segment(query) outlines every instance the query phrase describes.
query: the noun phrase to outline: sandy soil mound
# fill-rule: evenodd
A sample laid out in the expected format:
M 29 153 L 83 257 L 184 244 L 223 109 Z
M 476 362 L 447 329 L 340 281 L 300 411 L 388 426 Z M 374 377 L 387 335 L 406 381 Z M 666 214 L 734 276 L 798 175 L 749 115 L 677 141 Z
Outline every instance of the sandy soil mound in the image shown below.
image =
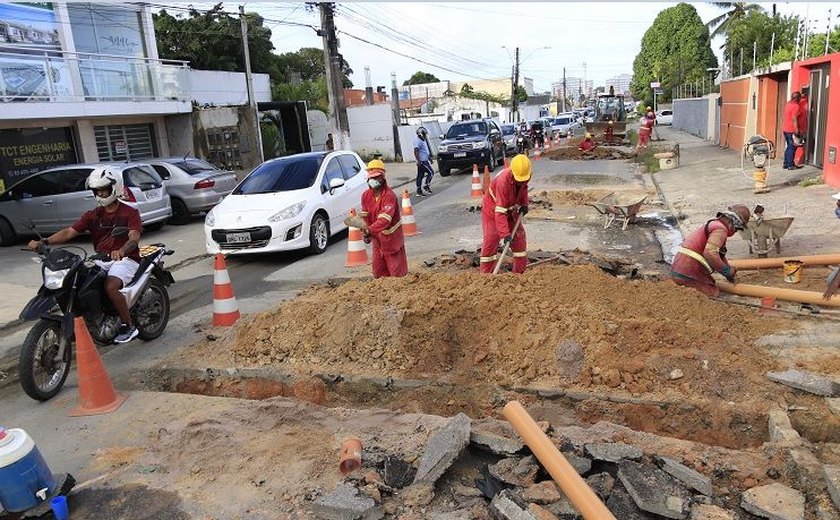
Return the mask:
M 543 154 L 544 157 L 554 160 L 610 160 L 625 159 L 630 157 L 630 155 L 614 147 L 598 146 L 593 150 L 589 151 L 582 151 L 578 149 L 579 142 L 573 145 L 555 148 Z
M 336 288 L 314 288 L 274 311 L 262 313 L 239 326 L 235 341 L 224 351 L 239 365 L 263 365 L 282 364 L 290 370 L 432 379 L 456 382 L 492 381 L 498 384 L 544 384 L 548 386 L 625 388 L 632 393 L 736 399 L 743 403 L 753 392 L 766 393 L 765 371 L 777 368 L 766 352 L 752 345 L 754 340 L 764 334 L 796 326 L 783 318 L 758 316 L 754 311 L 709 300 L 699 293 L 664 282 L 615 279 L 594 266 L 546 267 L 518 276 L 482 276 L 476 273 L 426 273 L 373 281 L 351 281 Z M 682 377 L 671 377 L 675 369 L 682 370 Z

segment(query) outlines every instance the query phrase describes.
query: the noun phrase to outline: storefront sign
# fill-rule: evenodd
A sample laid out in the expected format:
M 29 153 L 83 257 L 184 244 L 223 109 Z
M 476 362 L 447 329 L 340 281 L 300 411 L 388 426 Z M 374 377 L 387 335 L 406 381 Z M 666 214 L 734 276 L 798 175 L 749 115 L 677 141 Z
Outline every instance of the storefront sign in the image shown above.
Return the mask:
M 126 154 L 127 150 L 127 145 L 125 141 L 123 140 L 115 140 L 114 142 L 113 140 L 114 148 L 114 153 L 117 154 Z
M 0 130 L 0 176 L 6 187 L 31 174 L 56 166 L 78 163 L 71 128 L 53 128 L 43 129 L 38 129 Z

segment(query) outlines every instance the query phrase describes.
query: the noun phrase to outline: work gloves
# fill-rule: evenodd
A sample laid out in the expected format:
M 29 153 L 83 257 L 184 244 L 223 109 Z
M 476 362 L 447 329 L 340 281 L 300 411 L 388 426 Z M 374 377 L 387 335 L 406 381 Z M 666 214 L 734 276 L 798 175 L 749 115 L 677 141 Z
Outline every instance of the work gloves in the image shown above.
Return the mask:
M 736 273 L 736 269 L 728 265 L 719 272 L 731 283 L 736 283 L 736 279 L 735 277 Z
M 520 205 L 518 210 L 520 215 L 524 217 L 528 212 L 529 211 L 529 207 L 526 205 Z

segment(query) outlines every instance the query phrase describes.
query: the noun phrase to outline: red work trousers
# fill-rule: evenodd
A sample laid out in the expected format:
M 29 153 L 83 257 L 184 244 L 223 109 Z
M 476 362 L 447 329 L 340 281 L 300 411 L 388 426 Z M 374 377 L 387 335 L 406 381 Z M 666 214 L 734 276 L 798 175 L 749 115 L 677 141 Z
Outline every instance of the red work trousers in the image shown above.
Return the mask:
M 404 246 L 400 247 L 399 250 L 393 253 L 385 253 L 374 243 L 372 251 L 372 269 L 374 278 L 386 277 L 390 276 L 397 277 L 405 276 L 408 272 L 406 251 Z
M 494 213 L 486 214 L 482 212 L 483 242 L 481 253 L 480 270 L 481 273 L 492 273 L 499 258 L 498 252 L 499 242 L 501 238 L 497 230 Z M 519 274 L 523 273 L 527 265 L 527 259 L 526 255 L 527 243 L 525 229 L 521 222 L 512 239 L 510 250 L 513 254 L 513 272 Z

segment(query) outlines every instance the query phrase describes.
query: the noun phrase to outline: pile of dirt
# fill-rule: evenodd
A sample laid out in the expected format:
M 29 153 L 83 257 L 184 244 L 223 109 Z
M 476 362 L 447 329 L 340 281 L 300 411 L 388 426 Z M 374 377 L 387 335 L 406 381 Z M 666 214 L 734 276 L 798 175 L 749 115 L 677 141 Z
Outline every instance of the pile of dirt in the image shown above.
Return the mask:
M 617 148 L 599 145 L 595 149 L 588 151 L 583 151 L 579 150 L 578 145 L 566 146 L 555 148 L 543 154 L 543 157 L 555 160 L 617 160 L 629 158 L 633 156 Z
M 568 190 L 543 190 L 530 196 L 529 207 L 552 209 L 552 206 L 561 205 L 570 206 L 580 206 L 596 202 L 603 197 L 613 192 L 615 190 L 597 189 L 588 190 L 578 189 Z
M 754 346 L 754 340 L 765 334 L 796 326 L 785 318 L 759 316 L 753 311 L 710 300 L 695 291 L 664 282 L 617 279 L 594 266 L 546 267 L 518 276 L 483 276 L 473 272 L 412 274 L 407 277 L 348 282 L 336 288 L 314 288 L 273 311 L 262 313 L 239 325 L 233 345 L 223 345 L 230 362 L 247 366 L 281 365 L 289 371 L 372 375 L 462 383 L 490 380 L 497 384 L 530 384 L 554 387 L 602 387 L 607 391 L 620 388 L 634 394 L 738 400 L 741 404 L 757 396 L 771 399 L 764 373 L 779 367 L 764 351 Z

